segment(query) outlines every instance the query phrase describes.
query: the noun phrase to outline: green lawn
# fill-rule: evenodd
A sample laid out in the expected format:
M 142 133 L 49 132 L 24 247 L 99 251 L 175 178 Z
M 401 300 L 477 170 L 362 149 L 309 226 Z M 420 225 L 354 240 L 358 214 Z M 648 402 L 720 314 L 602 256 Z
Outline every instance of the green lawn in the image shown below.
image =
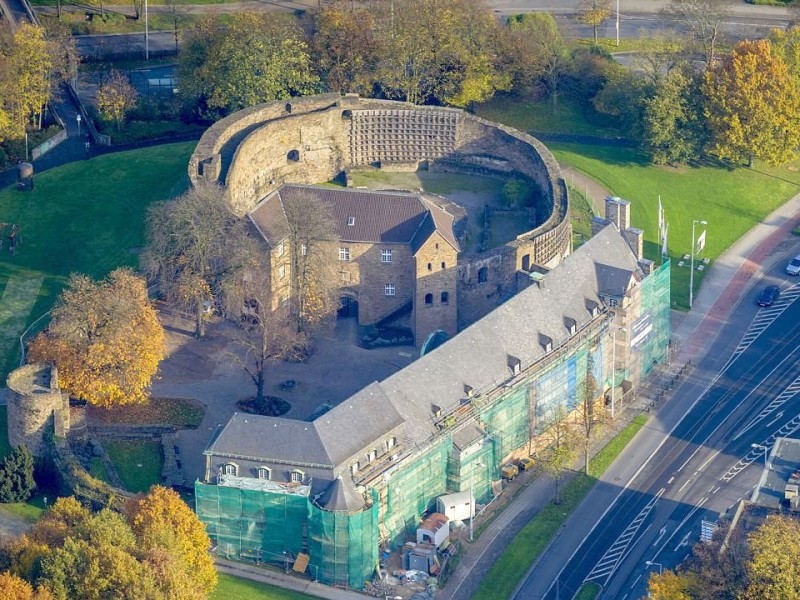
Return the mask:
M 590 476 L 579 472 L 572 481 L 563 488 L 561 505 L 548 504 L 522 529 L 491 568 L 482 581 L 472 600 L 495 600 L 509 598 L 520 581 L 571 513 L 580 503 L 595 484 L 598 478 L 611 464 L 630 441 L 643 426 L 647 420 L 646 416 L 640 415 L 603 448 L 590 462 Z
M 691 250 L 692 219 L 708 221 L 707 245 L 701 256 L 713 260 L 761 220 L 800 190 L 799 160 L 783 168 L 775 168 L 760 164 L 753 168 L 728 169 L 722 166 L 685 167 L 678 169 L 650 165 L 642 153 L 629 148 L 550 143 L 549 147 L 559 161 L 566 163 L 587 174 L 621 197 L 632 202 L 631 223 L 645 232 L 645 255 L 654 259 L 661 254 L 658 244 L 658 198 L 660 194 L 669 226 L 669 253 L 672 260 L 672 307 L 686 308 L 688 304 L 689 266 L 678 267 L 679 260 Z M 695 272 L 696 291 L 703 278 L 703 272 Z
M 118 474 L 127 490 L 134 493 L 147 492 L 152 485 L 161 483 L 161 477 L 163 461 L 162 451 L 160 442 L 152 440 L 107 440 L 102 443 L 111 459 Z
M 9 228 L 2 233 L 4 244 L 0 251 L 0 374 L 4 380 L 6 372 L 18 362 L 18 337 L 30 322 L 48 311 L 70 273 L 81 272 L 99 278 L 120 265 L 137 266 L 137 251 L 143 244 L 145 210 L 152 201 L 167 199 L 187 186 L 186 165 L 196 142 L 165 145 L 103 155 L 87 161 L 74 162 L 36 175 L 34 191 L 21 192 L 12 187 L 0 189 L 0 222 L 20 226 L 20 243 L 14 256 L 7 251 Z
M 209 598 L 212 600 L 312 600 L 316 597 L 280 588 L 238 577 L 219 573 L 219 585 Z
M 31 523 L 37 522 L 45 510 L 44 501 L 44 497 L 40 494 L 36 494 L 26 503 L 16 503 L 0 504 L 0 511 L 6 514 Z M 56 498 L 49 497 L 50 506 Z
M 593 111 L 586 111 L 576 102 L 565 98 L 560 100 L 554 109 L 550 101 L 536 101 L 509 95 L 498 95 L 489 102 L 476 107 L 475 114 L 480 117 L 492 121 L 500 122 L 526 132 L 540 132 L 591 135 L 606 137 L 618 137 L 623 134 L 608 118 Z
M 582 192 L 581 193 L 577 188 L 569 187 L 570 209 L 570 215 L 573 232 L 573 244 L 575 249 L 591 237 L 592 225 L 592 221 L 595 214 L 589 202 Z
M 203 404 L 196 400 L 181 398 L 161 398 L 153 397 L 145 404 L 138 404 L 118 406 L 106 409 L 92 406 L 88 407 L 89 415 L 93 421 L 97 421 L 109 424 L 156 425 L 169 424 L 181 429 L 197 428 L 201 423 L 205 413 L 205 408 Z
M 602 589 L 599 584 L 592 582 L 583 584 L 576 595 L 574 600 L 594 600 L 599 594 Z
M 89 473 L 91 476 L 105 483 L 110 484 L 111 482 L 105 465 L 102 459 L 98 457 L 92 457 L 90 460 Z

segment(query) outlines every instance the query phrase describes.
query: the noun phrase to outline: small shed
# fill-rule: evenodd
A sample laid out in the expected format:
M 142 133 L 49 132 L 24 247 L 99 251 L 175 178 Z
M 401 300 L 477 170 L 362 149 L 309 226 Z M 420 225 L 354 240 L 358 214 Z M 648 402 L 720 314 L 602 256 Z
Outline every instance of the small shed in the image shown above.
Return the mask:
M 438 549 L 449 536 L 449 519 L 445 514 L 439 513 L 434 513 L 427 517 L 417 529 L 417 544 L 426 543 L 432 545 Z
M 442 496 L 437 499 L 437 512 L 446 515 L 451 522 L 457 520 L 461 521 L 472 518 L 474 514 L 474 502 L 471 491 L 466 491 Z

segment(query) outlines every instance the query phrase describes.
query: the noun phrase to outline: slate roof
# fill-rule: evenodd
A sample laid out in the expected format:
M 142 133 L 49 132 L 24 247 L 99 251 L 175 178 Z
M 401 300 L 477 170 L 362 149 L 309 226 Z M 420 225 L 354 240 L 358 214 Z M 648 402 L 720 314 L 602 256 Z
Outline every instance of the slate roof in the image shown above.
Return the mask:
M 458 245 L 453 230 L 453 217 L 443 209 L 427 202 L 419 193 L 325 188 L 312 186 L 284 185 L 269 195 L 250 212 L 249 216 L 269 245 L 274 246 L 286 237 L 287 226 L 283 203 L 285 199 L 312 194 L 330 206 L 335 226 L 334 235 L 342 241 L 376 243 L 411 243 L 414 253 L 434 231 L 439 231 L 448 242 L 458 251 Z
M 346 512 L 355 512 L 361 510 L 365 505 L 365 501 L 363 495 L 357 492 L 349 481 L 342 478 L 340 474 L 320 495 L 316 501 L 319 506 L 324 509 L 329 511 Z

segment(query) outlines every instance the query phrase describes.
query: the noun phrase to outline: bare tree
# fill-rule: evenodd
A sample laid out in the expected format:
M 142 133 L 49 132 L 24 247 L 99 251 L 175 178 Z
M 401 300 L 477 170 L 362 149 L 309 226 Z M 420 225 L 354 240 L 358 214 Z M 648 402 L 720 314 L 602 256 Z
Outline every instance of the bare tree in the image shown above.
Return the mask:
M 575 429 L 571 421 L 569 408 L 562 402 L 557 400 L 546 411 L 544 427 L 542 438 L 546 446 L 544 450 L 539 454 L 539 463 L 545 472 L 553 478 L 555 485 L 554 503 L 558 505 L 561 501 L 560 491 L 560 482 L 564 471 L 570 467 L 574 461 L 577 448 Z
M 142 264 L 149 277 L 155 280 L 167 299 L 192 311 L 196 321 L 196 336 L 204 337 L 207 310 L 215 304 L 225 307 L 240 308 L 238 286 L 243 276 L 258 258 L 259 250 L 255 240 L 249 235 L 245 221 L 230 212 L 226 204 L 222 188 L 213 184 L 201 183 L 174 200 L 155 204 L 147 211 L 147 245 L 142 257 Z
M 584 459 L 584 472 L 589 476 L 589 462 L 592 446 L 597 439 L 601 436 L 607 423 L 607 415 L 603 403 L 598 397 L 598 387 L 591 372 L 587 372 L 585 379 L 578 385 L 578 399 L 579 407 L 577 415 L 577 426 L 580 433 L 579 439 L 580 449 Z
M 308 192 L 284 196 L 283 206 L 287 221 L 287 235 L 283 243 L 289 259 L 289 313 L 295 323 L 296 331 L 308 333 L 334 316 L 338 305 L 337 256 L 338 249 L 330 207 L 315 195 Z
M 672 0 L 664 9 L 664 14 L 668 17 L 683 23 L 690 31 L 694 42 L 700 46 L 707 66 L 711 65 L 716 57 L 716 47 L 720 37 L 723 22 L 730 14 L 729 4 L 727 0 Z
M 172 23 L 174 36 L 175 49 L 176 55 L 179 51 L 179 33 L 180 29 L 186 20 L 186 15 L 184 5 L 180 4 L 178 0 L 165 0 L 165 4 L 167 8 L 167 14 Z

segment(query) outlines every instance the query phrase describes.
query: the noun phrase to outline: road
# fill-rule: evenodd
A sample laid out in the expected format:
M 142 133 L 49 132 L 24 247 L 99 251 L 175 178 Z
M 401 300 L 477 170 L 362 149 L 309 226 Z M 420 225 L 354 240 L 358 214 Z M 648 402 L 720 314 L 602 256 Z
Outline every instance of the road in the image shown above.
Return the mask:
M 751 444 L 771 447 L 776 436 L 790 435 L 800 429 L 800 379 L 796 370 L 800 359 L 800 284 L 781 274 L 782 262 L 770 272 L 769 283 L 781 283 L 785 293 L 774 307 L 757 309 L 753 301 L 759 285 L 732 314 L 723 331 L 693 375 L 677 391 L 670 405 L 697 399 L 672 431 L 663 431 L 658 419 L 648 425 L 650 435 L 637 439 L 639 447 L 628 447 L 623 457 L 632 460 L 649 457 L 629 481 L 604 481 L 592 502 L 597 508 L 588 507 L 578 531 L 560 534 L 560 539 L 529 573 L 516 597 L 521 600 L 571 598 L 586 580 L 602 585 L 601 599 L 641 598 L 645 595 L 647 576 L 651 569 L 673 568 L 687 555 L 699 537 L 702 520 L 715 522 L 742 498 L 749 497 L 762 469 L 764 452 Z

